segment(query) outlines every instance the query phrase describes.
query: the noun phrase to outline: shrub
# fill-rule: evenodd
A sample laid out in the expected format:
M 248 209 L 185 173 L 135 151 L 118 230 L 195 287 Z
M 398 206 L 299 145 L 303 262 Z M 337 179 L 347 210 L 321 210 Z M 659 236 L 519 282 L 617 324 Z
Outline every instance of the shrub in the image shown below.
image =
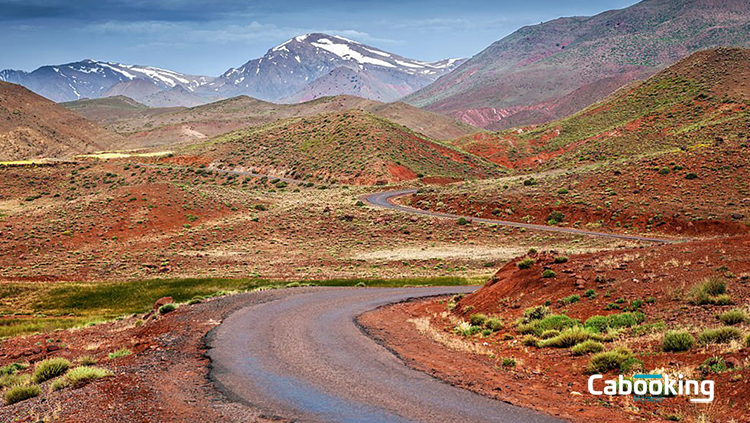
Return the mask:
M 535 260 L 534 260 L 530 258 L 525 258 L 527 259 L 522 260 L 517 263 L 517 267 L 520 269 L 528 269 L 532 267 L 535 263 Z
M 558 264 L 565 263 L 569 260 L 568 257 L 563 256 L 559 256 L 554 259 L 554 262 Z
M 544 278 L 553 278 L 557 276 L 556 272 L 550 269 L 547 269 L 543 271 L 542 276 Z
M 664 336 L 662 342 L 662 350 L 666 352 L 680 352 L 689 350 L 695 345 L 695 339 L 689 332 L 668 331 Z
M 601 374 L 612 370 L 619 369 L 625 361 L 633 357 L 633 353 L 628 349 L 624 347 L 620 347 L 609 351 L 597 353 L 591 357 L 587 366 L 587 372 L 594 374 Z
M 551 315 L 539 320 L 535 320 L 526 324 L 522 324 L 517 327 L 517 332 L 524 334 L 531 333 L 539 335 L 548 330 L 556 330 L 560 331 L 578 325 L 580 322 L 565 315 Z
M 602 343 L 594 340 L 587 340 L 583 342 L 576 345 L 571 348 L 571 352 L 575 355 L 583 355 L 587 354 L 596 353 L 603 351 L 604 347 Z
M 566 188 L 561 188 L 556 192 L 561 195 L 565 195 L 569 193 L 569 190 Z
M 587 330 L 580 326 L 575 326 L 564 330 L 558 335 L 552 338 L 539 342 L 539 347 L 566 348 L 574 346 L 590 339 L 593 335 Z
M 502 319 L 495 317 L 489 317 L 485 322 L 485 327 L 490 330 L 494 332 L 500 330 L 504 327 L 504 323 Z
M 93 380 L 99 379 L 113 375 L 111 371 L 102 368 L 86 366 L 81 366 L 70 370 L 65 376 L 74 387 L 78 387 Z
M 634 357 L 629 357 L 623 361 L 620 365 L 620 373 L 629 373 L 636 370 L 642 371 L 644 368 L 644 362 Z
M 109 353 L 108 356 L 109 359 L 114 359 L 132 354 L 132 352 L 127 348 L 122 348 L 122 349 Z
M 640 312 L 631 313 L 633 312 L 624 312 L 626 313 L 615 314 L 608 317 L 608 327 L 614 329 L 637 326 L 636 325 L 645 321 L 645 315 Z
M 5 398 L 6 404 L 13 404 L 40 395 L 41 389 L 39 385 L 34 384 L 32 385 L 17 385 L 10 388 L 5 394 Z
M 660 175 L 666 175 L 670 173 L 671 173 L 671 169 L 668 167 L 664 167 L 660 169 L 659 172 Z
M 77 359 L 78 364 L 86 366 L 91 365 L 98 363 L 96 359 L 90 356 L 82 356 Z
M 15 374 L 19 371 L 24 369 L 29 366 L 21 363 L 13 363 L 2 367 L 0 367 L 0 376 L 7 375 L 11 375 Z
M 543 339 L 548 339 L 553 338 L 559 335 L 560 331 L 552 329 L 553 330 L 546 330 L 541 333 L 540 337 Z
M 705 372 L 710 373 L 720 373 L 726 371 L 728 368 L 723 358 L 718 356 L 714 356 L 706 359 L 699 367 L 699 369 Z
M 540 320 L 548 316 L 550 312 L 549 311 L 548 307 L 544 306 L 536 306 L 525 309 L 524 313 L 523 322 L 526 323 L 537 320 Z
M 44 360 L 36 364 L 32 377 L 32 381 L 35 383 L 40 383 L 52 379 L 65 373 L 70 368 L 70 362 L 63 358 L 53 358 Z
M 0 388 L 5 387 L 9 387 L 17 385 L 27 385 L 30 378 L 29 375 L 8 374 L 0 376 Z
M 698 178 L 698 175 L 695 173 L 689 173 L 685 175 L 685 179 L 689 180 L 693 180 Z
M 553 211 L 548 215 L 547 220 L 548 224 L 550 225 L 554 225 L 556 224 L 564 221 L 565 217 L 563 213 L 558 211 Z
M 50 391 L 53 392 L 69 387 L 71 385 L 70 380 L 63 376 L 55 379 L 54 379 L 50 385 Z
M 748 316 L 744 309 L 736 308 L 729 311 L 722 313 L 718 317 L 721 322 L 726 325 L 733 325 L 743 323 L 748 321 Z
M 457 220 L 457 224 L 463 226 L 469 224 L 469 220 L 463 217 L 459 217 Z
M 170 304 L 165 304 L 159 307 L 158 312 L 161 314 L 166 314 L 175 310 L 177 306 L 173 303 L 168 303 Z
M 609 326 L 609 317 L 607 316 L 596 315 L 591 317 L 585 321 L 584 326 L 589 329 L 596 332 L 604 332 Z
M 505 367 L 515 367 L 516 365 L 516 361 L 514 358 L 510 357 L 507 357 L 502 359 L 502 366 Z
M 726 303 L 728 299 L 731 303 L 731 299 L 726 295 L 726 284 L 723 279 L 716 277 L 706 278 L 706 279 L 692 287 L 688 295 L 689 303 L 696 305 L 713 304 L 718 305 Z
M 742 332 L 739 328 L 726 326 L 724 327 L 704 330 L 698 337 L 698 341 L 701 345 L 718 344 L 725 344 L 730 342 L 733 340 L 741 340 L 743 336 Z
M 472 325 L 467 322 L 462 322 L 454 327 L 454 332 L 458 333 L 464 336 L 472 336 L 481 331 L 482 329 L 481 327 Z
M 588 298 L 592 299 L 596 297 L 596 293 L 594 289 L 587 289 L 589 290 L 585 291 L 584 296 L 588 297 Z
M 576 303 L 580 301 L 580 295 L 575 294 L 561 299 L 559 301 L 561 304 L 566 305 Z
M 483 314 L 479 313 L 475 314 L 470 315 L 470 323 L 473 325 L 479 326 L 483 326 L 487 320 L 487 316 Z
M 522 344 L 526 346 L 538 346 L 539 340 L 538 338 L 533 335 L 527 335 L 522 338 Z

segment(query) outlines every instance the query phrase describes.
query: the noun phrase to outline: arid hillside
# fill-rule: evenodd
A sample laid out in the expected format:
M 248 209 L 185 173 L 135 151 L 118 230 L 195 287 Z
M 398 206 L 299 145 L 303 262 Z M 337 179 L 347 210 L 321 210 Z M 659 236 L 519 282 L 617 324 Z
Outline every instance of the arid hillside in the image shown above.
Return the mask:
M 113 147 L 122 141 L 118 136 L 111 134 L 78 115 L 18 85 L 0 81 L 0 161 L 19 160 L 44 157 L 57 157 Z
M 325 113 L 303 118 L 293 118 L 239 131 L 215 138 L 207 142 L 186 147 L 178 153 L 184 156 L 195 156 L 229 168 L 255 169 L 270 175 L 292 177 L 297 179 L 366 184 L 393 182 L 428 177 L 471 179 L 499 175 L 505 172 L 502 168 L 484 160 L 431 140 L 423 135 L 388 120 L 360 110 L 350 110 L 342 112 Z
M 242 96 L 191 108 L 144 108 L 134 105 L 134 101 L 124 97 L 84 100 L 63 104 L 68 108 L 103 125 L 108 129 L 125 137 L 129 145 L 134 148 L 178 143 L 189 143 L 217 136 L 231 131 L 272 122 L 280 119 L 353 109 L 363 110 L 389 119 L 435 139 L 452 139 L 478 131 L 475 127 L 460 122 L 450 117 L 430 112 L 402 103 L 383 103 L 349 95 L 341 95 L 333 97 L 326 97 L 300 104 L 276 104 Z

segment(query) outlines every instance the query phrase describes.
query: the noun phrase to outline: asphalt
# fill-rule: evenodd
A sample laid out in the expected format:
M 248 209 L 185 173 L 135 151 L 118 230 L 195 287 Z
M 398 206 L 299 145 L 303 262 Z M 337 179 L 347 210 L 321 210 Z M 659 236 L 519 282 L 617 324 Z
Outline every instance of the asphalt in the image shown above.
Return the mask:
M 423 373 L 409 368 L 385 348 L 364 334 L 355 322 L 358 315 L 381 306 L 414 298 L 473 291 L 476 287 L 432 287 L 428 288 L 320 288 L 312 292 L 289 291 L 289 295 L 276 300 L 245 308 L 231 315 L 212 335 L 209 341 L 209 352 L 212 362 L 211 376 L 218 388 L 232 398 L 260 409 L 268 417 L 282 420 L 312 422 L 467 422 L 545 423 L 563 421 L 550 416 L 497 401 L 449 385 Z
M 474 222 L 521 228 L 542 231 L 564 233 L 576 235 L 588 236 L 635 241 L 658 243 L 671 243 L 678 242 L 678 240 L 674 240 L 640 236 L 598 232 L 571 228 L 541 225 L 465 216 L 447 213 L 434 212 L 410 207 L 394 203 L 393 200 L 416 193 L 416 189 L 406 189 L 402 190 L 375 193 L 362 197 L 364 201 L 372 206 L 414 214 L 443 218 L 449 218 L 456 219 L 463 217 Z

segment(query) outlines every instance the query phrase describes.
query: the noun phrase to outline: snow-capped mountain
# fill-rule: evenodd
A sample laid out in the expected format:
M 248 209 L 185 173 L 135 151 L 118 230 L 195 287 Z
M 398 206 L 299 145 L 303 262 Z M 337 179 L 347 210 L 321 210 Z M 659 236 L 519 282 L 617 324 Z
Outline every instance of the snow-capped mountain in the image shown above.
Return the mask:
M 79 62 L 52 66 L 43 66 L 31 72 L 8 70 L 0 71 L 0 80 L 20 84 L 41 95 L 56 102 L 72 101 L 84 98 L 99 98 L 117 84 L 140 80 L 151 82 L 160 90 L 169 90 L 179 86 L 191 91 L 214 80 L 212 77 L 188 75 L 173 71 L 149 66 L 140 66 L 90 60 L 84 60 Z
M 249 61 L 240 67 L 230 69 L 214 81 L 199 88 L 198 92 L 223 96 L 245 95 L 274 102 L 286 98 L 307 100 L 323 95 L 358 93 L 380 101 L 392 101 L 423 87 L 460 65 L 465 60 L 453 59 L 432 63 L 406 58 L 342 37 L 323 34 L 308 34 L 293 38 L 269 50 L 263 57 Z M 380 88 L 361 87 L 352 81 L 352 75 L 362 73 L 358 79 L 363 83 L 374 80 Z M 322 77 L 327 77 L 320 89 L 308 85 Z M 349 85 L 350 89 L 346 91 L 337 91 L 337 85 Z M 373 96 L 367 93 L 380 93 Z

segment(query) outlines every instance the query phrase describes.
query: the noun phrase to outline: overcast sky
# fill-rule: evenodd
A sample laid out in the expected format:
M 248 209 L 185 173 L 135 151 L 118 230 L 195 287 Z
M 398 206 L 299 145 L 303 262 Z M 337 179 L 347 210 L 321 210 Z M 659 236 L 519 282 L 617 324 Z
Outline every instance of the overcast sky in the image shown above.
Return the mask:
M 636 0 L 494 0 L 490 1 L 398 0 L 253 0 L 0 0 L 0 69 L 12 68 L 29 71 L 46 64 L 61 64 L 87 58 L 133 64 L 151 65 L 188 73 L 214 76 L 264 54 L 270 48 L 296 35 L 313 32 L 324 32 L 357 40 L 406 57 L 425 60 L 436 60 L 448 57 L 469 57 L 522 26 L 535 24 L 562 16 L 591 15 L 632 5 Z

